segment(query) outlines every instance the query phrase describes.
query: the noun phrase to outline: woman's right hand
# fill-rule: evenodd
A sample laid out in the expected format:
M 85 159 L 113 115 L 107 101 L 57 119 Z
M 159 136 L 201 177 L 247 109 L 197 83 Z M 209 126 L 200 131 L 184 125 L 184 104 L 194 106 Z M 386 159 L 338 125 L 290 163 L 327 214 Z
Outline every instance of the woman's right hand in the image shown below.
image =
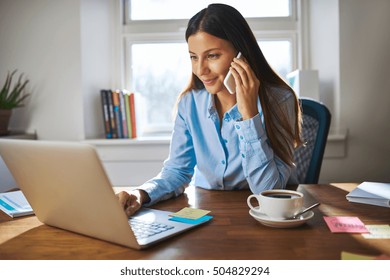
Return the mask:
M 117 193 L 116 196 L 118 197 L 120 205 L 121 205 L 125 212 L 128 217 L 132 216 L 133 214 L 141 208 L 143 204 L 149 201 L 150 199 L 148 195 L 145 191 L 141 190 L 134 190 L 128 192 L 124 191 Z
M 250 119 L 257 115 L 259 113 L 257 105 L 257 101 L 259 97 L 259 92 L 260 82 L 256 76 L 254 72 L 244 57 L 239 59 L 235 58 L 234 59 L 231 65 L 231 70 L 235 80 L 236 86 L 236 93 L 237 105 L 238 109 L 242 116 L 243 120 Z

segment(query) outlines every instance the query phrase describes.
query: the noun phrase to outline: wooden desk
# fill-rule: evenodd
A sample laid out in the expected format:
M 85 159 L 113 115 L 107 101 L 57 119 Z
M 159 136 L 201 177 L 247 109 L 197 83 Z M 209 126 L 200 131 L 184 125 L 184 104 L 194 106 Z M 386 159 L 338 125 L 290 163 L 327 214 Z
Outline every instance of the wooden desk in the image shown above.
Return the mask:
M 390 243 L 388 239 L 365 239 L 359 234 L 332 234 L 323 220 L 324 215 L 332 216 L 336 215 L 357 216 L 366 224 L 390 224 L 390 209 L 381 207 L 350 203 L 346 200 L 345 195 L 357 184 L 341 185 L 299 185 L 298 190 L 304 192 L 306 199 L 305 205 L 309 205 L 316 201 L 321 202 L 321 206 L 314 210 L 315 216 L 302 227 L 287 229 L 279 229 L 262 226 L 248 214 L 249 210 L 246 201 L 249 191 L 210 191 L 189 187 L 183 196 L 157 204 L 155 208 L 172 211 L 177 211 L 186 206 L 210 210 L 214 218 L 211 222 L 193 230 L 172 238 L 152 247 L 142 251 L 138 251 L 48 226 L 42 224 L 33 216 L 11 219 L 4 214 L 0 212 L 0 259 L 196 259 L 200 260 L 211 259 L 324 259 L 340 259 L 341 251 L 370 255 L 390 254 Z

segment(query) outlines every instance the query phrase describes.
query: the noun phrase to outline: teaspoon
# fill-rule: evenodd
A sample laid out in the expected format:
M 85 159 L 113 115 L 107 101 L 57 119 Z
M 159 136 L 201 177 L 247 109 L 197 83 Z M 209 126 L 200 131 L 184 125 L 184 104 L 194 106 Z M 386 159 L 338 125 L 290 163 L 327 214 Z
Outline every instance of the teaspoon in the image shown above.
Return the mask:
M 295 219 L 299 217 L 301 215 L 316 207 L 317 207 L 321 204 L 320 203 L 316 203 L 312 205 L 298 213 L 292 217 L 288 219 Z

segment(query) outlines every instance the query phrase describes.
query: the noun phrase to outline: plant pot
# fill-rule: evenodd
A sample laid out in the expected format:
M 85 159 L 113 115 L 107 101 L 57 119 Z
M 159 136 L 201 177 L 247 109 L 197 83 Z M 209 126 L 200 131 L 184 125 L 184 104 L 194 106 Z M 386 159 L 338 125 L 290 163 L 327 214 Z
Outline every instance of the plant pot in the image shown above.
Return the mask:
M 6 109 L 0 109 L 0 136 L 8 135 L 9 133 L 8 127 L 9 125 L 10 117 L 11 119 L 12 110 Z

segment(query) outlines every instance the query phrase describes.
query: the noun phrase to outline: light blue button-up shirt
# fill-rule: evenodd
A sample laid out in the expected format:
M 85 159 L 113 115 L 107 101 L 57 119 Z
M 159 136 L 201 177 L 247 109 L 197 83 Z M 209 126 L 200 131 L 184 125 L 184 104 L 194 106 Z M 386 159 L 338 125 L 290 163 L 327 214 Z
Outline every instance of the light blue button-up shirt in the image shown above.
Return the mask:
M 236 105 L 226 112 L 220 122 L 214 102 L 214 96 L 203 89 L 201 90 L 193 90 L 182 97 L 178 105 L 178 111 L 175 121 L 172 136 L 169 157 L 165 162 L 161 172 L 154 178 L 139 187 L 147 192 L 151 200 L 149 205 L 174 196 L 180 195 L 191 181 L 195 186 L 207 189 L 222 190 L 235 190 L 249 188 L 254 193 L 259 193 L 263 190 L 277 188 L 284 188 L 295 169 L 284 162 L 275 155 L 270 145 L 265 131 L 263 114 L 260 101 L 258 101 L 259 114 L 249 120 L 241 120 L 242 117 Z M 289 118 L 294 120 L 294 94 L 286 90 L 277 90 L 277 99 L 288 114 Z

